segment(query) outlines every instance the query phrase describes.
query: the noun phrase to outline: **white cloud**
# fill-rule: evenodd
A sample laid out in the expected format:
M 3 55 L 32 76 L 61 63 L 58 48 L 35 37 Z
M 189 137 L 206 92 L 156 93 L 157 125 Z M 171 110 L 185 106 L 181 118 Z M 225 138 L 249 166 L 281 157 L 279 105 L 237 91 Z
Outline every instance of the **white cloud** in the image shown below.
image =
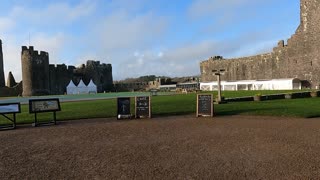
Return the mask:
M 4 33 L 8 31 L 14 27 L 15 26 L 15 22 L 11 19 L 6 17 L 0 17 L 0 34 Z
M 20 48 L 17 44 L 10 42 L 4 42 L 3 46 L 3 50 L 4 66 L 5 75 L 7 78 L 7 76 L 10 70 L 11 71 L 14 77 L 17 82 L 21 81 L 22 77 L 21 79 L 21 57 L 20 52 L 21 54 L 21 46 Z
M 35 50 L 41 51 L 45 51 L 49 53 L 50 63 L 52 64 L 59 63 L 63 63 L 59 61 L 59 59 L 61 50 L 65 48 L 65 42 L 66 38 L 65 35 L 61 34 L 61 33 L 54 35 L 50 36 L 45 34 L 39 33 L 37 33 L 31 40 Z M 10 70 L 11 71 L 15 77 L 16 81 L 20 81 L 22 78 L 21 73 L 21 44 L 16 41 L 16 39 L 12 37 L 7 37 L 3 42 L 4 69 L 5 71 L 6 77 Z M 22 43 L 23 45 L 27 45 L 29 43 L 26 41 Z
M 49 53 L 50 63 L 53 64 L 62 63 L 60 57 L 61 57 L 61 53 L 66 47 L 67 42 L 68 40 L 67 36 L 61 33 L 60 33 L 53 35 L 49 35 L 42 33 L 36 33 L 36 35 L 31 39 L 31 43 L 35 48 L 36 49 L 43 51 L 45 51 Z
M 128 49 L 132 49 L 143 48 L 153 43 L 160 37 L 165 30 L 167 23 L 165 18 L 160 17 L 156 16 L 151 13 L 142 14 L 138 16 L 133 16 L 124 11 L 120 10 L 106 17 L 101 23 L 97 23 L 96 30 L 96 35 L 94 41 L 99 42 L 99 46 L 102 46 L 104 50 L 115 50 L 120 49 L 124 50 L 130 48 Z
M 64 3 L 58 2 L 60 3 L 49 4 L 47 7 L 39 9 L 39 8 L 36 9 L 34 8 L 18 6 L 14 7 L 10 15 L 11 18 L 18 20 L 24 20 L 28 22 L 29 23 L 33 23 L 47 25 L 55 26 L 61 24 L 69 23 L 82 17 L 88 15 L 94 11 L 96 7 L 95 3 L 89 0 L 84 0 L 79 3 L 79 4 L 75 6 L 71 6 L 70 4 L 64 2 Z

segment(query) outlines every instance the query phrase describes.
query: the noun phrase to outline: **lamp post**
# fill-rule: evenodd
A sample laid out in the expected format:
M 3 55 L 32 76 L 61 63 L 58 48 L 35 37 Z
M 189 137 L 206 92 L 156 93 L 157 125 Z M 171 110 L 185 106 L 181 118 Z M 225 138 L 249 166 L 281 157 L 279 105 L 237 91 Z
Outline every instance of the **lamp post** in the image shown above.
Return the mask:
M 218 103 L 221 103 L 222 100 L 221 95 L 221 81 L 220 76 L 224 74 L 225 70 L 226 69 L 220 69 L 216 70 L 212 70 L 213 73 L 215 73 L 213 74 L 217 76 L 218 90 Z

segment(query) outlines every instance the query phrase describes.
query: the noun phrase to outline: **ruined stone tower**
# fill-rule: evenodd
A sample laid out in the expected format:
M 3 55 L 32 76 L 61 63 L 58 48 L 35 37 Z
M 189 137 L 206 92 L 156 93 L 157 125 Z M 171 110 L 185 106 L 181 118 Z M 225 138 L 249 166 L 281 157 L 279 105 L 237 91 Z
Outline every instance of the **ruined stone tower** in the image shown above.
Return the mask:
M 23 46 L 22 49 L 21 58 L 22 72 L 23 90 L 22 95 L 24 96 L 45 95 L 50 94 L 49 83 L 49 56 L 47 52 L 41 51 L 40 54 L 36 51 L 34 50 L 33 46 L 29 46 L 29 50 L 26 46 Z
M 3 59 L 2 44 L 1 38 L 0 40 L 0 87 L 5 87 L 5 81 L 4 72 Z
M 17 86 L 17 84 L 13 75 L 12 72 L 9 72 L 7 79 L 7 83 L 6 86 L 12 88 L 10 87 L 14 87 L 16 84 Z
M 268 79 L 291 78 L 300 78 L 304 83 L 304 87 L 311 88 L 319 87 L 320 83 L 320 25 L 320 0 L 300 0 L 300 24 L 295 33 L 285 44 L 283 40 L 279 41 L 278 46 L 274 48 L 272 52 L 265 54 L 248 57 L 233 59 L 214 58 L 214 57 L 200 63 L 200 68 L 202 81 L 215 81 L 216 78 L 212 75 L 212 69 L 225 69 L 226 73 L 221 78 L 228 81 L 243 80 Z

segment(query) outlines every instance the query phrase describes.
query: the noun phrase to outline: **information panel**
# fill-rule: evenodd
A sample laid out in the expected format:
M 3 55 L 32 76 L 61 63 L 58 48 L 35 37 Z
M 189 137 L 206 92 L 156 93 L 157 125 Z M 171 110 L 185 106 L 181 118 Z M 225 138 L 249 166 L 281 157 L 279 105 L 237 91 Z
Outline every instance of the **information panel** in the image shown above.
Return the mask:
M 59 111 L 61 110 L 59 100 L 58 98 L 53 98 L 55 99 L 30 99 L 29 102 L 29 111 L 30 113 L 47 112 L 52 112 Z
M 21 112 L 21 108 L 20 103 L 1 103 L 0 106 L 0 115 L 4 117 L 4 118 L 8 120 L 7 123 L 0 123 L 0 130 L 16 129 L 16 113 L 20 113 Z M 8 114 L 12 114 L 12 117 L 9 117 Z
M 131 118 L 130 107 L 130 97 L 118 97 L 117 100 L 117 119 L 127 118 Z
M 8 114 L 19 113 L 21 112 L 20 107 L 20 103 L 9 103 L 5 104 L 0 104 L 0 114 Z
M 213 117 L 213 95 L 211 94 L 198 94 L 197 97 L 197 113 L 196 115 L 197 117 L 202 116 L 208 116 Z
M 136 118 L 143 118 L 148 117 L 146 118 L 151 118 L 151 100 L 150 96 L 139 96 L 135 98 L 135 114 Z

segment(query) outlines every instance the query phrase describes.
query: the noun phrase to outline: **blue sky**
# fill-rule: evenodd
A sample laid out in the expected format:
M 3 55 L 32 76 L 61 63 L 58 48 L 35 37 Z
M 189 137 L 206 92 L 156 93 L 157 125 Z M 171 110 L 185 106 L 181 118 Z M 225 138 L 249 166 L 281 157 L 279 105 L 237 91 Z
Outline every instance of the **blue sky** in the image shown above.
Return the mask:
M 59 0 L 13 0 L 0 2 L 0 38 L 3 42 L 5 76 L 11 70 L 17 81 L 21 80 L 21 46 L 33 45 L 36 50 L 41 50 L 49 52 L 51 64 L 79 65 L 89 60 L 98 60 L 103 63 L 111 63 L 113 67 L 113 75 L 115 80 L 154 74 L 174 77 L 181 76 L 190 76 L 200 74 L 199 63 L 211 56 L 220 55 L 229 58 L 254 55 L 261 53 L 270 52 L 279 40 L 289 38 L 295 31 L 299 24 L 299 0 L 191 0 Z

